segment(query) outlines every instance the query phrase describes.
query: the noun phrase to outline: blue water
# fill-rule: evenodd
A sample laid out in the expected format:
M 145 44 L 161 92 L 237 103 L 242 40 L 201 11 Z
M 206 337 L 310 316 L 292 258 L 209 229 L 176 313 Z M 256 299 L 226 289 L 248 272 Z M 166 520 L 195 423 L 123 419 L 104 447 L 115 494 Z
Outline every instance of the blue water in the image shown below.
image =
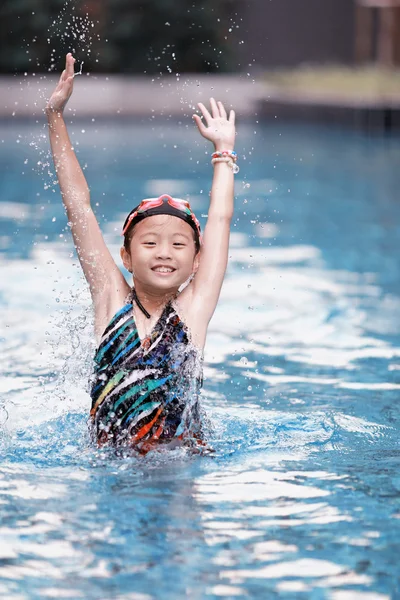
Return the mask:
M 400 139 L 366 138 L 349 132 L 278 125 L 239 124 L 238 149 L 241 156 L 228 271 L 218 309 L 211 323 L 207 346 L 203 403 L 210 423 L 209 440 L 215 455 L 191 457 L 181 449 L 137 459 L 91 448 L 85 431 L 89 400 L 86 384 L 94 348 L 89 297 L 73 250 L 40 123 L 0 123 L 0 248 L 1 252 L 0 489 L 0 596 L 9 599 L 69 598 L 138 600 L 224 598 L 368 600 L 400 599 L 400 491 L 399 418 L 400 362 Z M 189 198 L 204 224 L 211 173 L 208 150 L 191 126 L 166 121 L 137 123 L 77 122 L 72 137 L 91 186 L 93 203 L 113 254 L 118 256 L 122 218 L 141 197 L 168 193 Z

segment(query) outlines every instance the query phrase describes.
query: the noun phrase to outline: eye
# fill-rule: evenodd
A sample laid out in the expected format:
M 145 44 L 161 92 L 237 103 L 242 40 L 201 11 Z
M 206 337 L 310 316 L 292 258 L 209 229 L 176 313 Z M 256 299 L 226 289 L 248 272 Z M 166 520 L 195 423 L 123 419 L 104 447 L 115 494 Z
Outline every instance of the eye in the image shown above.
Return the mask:
M 176 242 L 172 245 L 174 245 L 174 247 L 185 247 L 185 244 L 180 242 Z
M 148 247 L 152 247 L 156 245 L 157 244 L 153 241 L 147 241 L 143 242 L 143 245 Z

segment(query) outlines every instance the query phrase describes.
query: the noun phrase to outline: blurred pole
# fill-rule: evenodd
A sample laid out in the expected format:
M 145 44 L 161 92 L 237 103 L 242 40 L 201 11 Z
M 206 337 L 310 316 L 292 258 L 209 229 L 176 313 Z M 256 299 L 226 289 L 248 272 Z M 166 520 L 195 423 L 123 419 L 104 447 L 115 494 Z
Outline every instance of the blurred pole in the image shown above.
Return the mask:
M 375 57 L 378 63 L 387 67 L 391 67 L 399 63 L 400 45 L 399 37 L 400 25 L 400 0 L 355 0 L 356 7 L 355 24 L 355 58 L 357 62 L 363 62 L 372 61 Z M 377 31 L 376 48 L 374 47 L 375 19 Z
M 388 67 L 392 67 L 395 62 L 395 32 L 396 28 L 395 25 L 396 7 L 385 7 L 380 10 L 379 28 L 377 46 L 377 59 L 379 63 Z
M 366 62 L 372 59 L 373 49 L 373 11 L 369 9 L 360 3 L 356 1 L 355 28 L 355 58 L 356 62 Z
M 395 18 L 395 32 L 394 37 L 395 41 L 394 46 L 394 61 L 396 65 L 400 65 L 400 8 L 396 11 Z

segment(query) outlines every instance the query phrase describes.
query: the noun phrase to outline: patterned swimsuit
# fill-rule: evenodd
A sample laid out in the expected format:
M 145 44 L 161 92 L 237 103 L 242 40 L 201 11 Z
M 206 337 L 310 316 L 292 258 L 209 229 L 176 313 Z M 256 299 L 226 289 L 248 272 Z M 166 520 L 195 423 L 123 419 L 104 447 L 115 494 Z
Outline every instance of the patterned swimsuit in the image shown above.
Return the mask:
M 141 342 L 139 337 L 133 313 L 132 294 L 127 304 L 117 312 L 105 330 L 95 356 L 95 366 L 92 386 L 91 430 L 99 445 L 107 444 L 132 446 L 140 450 L 153 443 L 170 442 L 174 439 L 196 440 L 201 438 L 201 421 L 198 396 L 202 383 L 202 355 L 190 342 L 187 328 L 180 318 L 171 302 L 166 305 L 150 336 Z

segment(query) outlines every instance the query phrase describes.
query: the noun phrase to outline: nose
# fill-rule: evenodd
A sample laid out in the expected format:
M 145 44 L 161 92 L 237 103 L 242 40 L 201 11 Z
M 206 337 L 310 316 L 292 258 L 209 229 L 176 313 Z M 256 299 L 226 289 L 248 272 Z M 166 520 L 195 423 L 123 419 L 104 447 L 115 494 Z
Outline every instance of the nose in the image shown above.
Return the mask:
M 171 254 L 170 247 L 169 243 L 166 241 L 161 243 L 157 244 L 157 258 L 161 260 L 167 260 L 171 259 Z

